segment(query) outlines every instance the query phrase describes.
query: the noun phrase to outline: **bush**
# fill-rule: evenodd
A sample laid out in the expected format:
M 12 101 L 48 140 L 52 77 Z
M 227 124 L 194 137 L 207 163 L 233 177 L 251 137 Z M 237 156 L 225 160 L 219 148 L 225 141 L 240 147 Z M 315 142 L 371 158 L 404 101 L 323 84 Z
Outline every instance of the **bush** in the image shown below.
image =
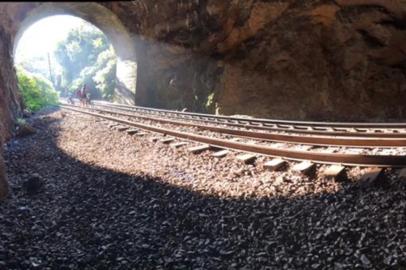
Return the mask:
M 52 86 L 50 82 L 44 78 L 38 75 L 33 75 L 21 68 L 17 68 L 17 73 L 18 85 L 20 90 L 22 94 L 24 104 L 27 109 L 33 112 L 37 111 L 44 107 L 48 105 L 54 105 L 58 104 L 58 100 L 59 98 L 58 94 Z
M 90 92 L 93 99 L 101 98 L 111 100 L 114 94 L 115 85 L 116 65 L 117 58 L 113 47 L 105 35 L 101 31 L 94 27 L 85 24 L 84 26 L 71 30 L 64 40 L 60 41 L 55 52 L 55 57 L 62 69 L 62 81 L 61 86 L 64 91 L 73 92 L 85 84 Z
M 115 86 L 116 82 L 116 58 L 112 45 L 110 48 L 100 53 L 97 59 L 96 66 L 96 72 L 92 78 L 97 88 L 100 92 L 103 98 L 108 100 L 112 100 L 114 93 Z

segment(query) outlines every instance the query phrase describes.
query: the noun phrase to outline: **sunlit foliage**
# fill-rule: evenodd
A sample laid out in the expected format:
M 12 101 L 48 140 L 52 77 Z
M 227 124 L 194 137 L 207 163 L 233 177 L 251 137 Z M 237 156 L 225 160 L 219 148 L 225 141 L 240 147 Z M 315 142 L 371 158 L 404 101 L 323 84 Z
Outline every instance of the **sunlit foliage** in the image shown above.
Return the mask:
M 48 60 L 45 55 L 31 55 L 28 57 L 26 57 L 21 61 L 17 64 L 21 67 L 26 71 L 34 75 L 40 75 L 48 79 L 50 79 Z
M 101 69 L 98 69 L 96 73 L 92 78 L 96 84 L 96 88 L 100 90 L 104 98 L 110 100 L 113 98 L 115 83 L 116 61 L 116 57 L 113 49 L 111 45 L 110 48 L 99 54 L 97 61 L 97 67 L 101 67 Z
M 60 42 L 57 46 L 55 54 L 56 59 L 62 67 L 62 77 L 61 84 L 62 92 L 71 92 L 75 91 L 85 83 L 90 90 L 93 98 L 100 98 L 111 99 L 114 93 L 116 64 L 116 57 L 112 46 L 107 39 L 105 35 L 96 28 L 92 27 L 81 27 L 73 30 L 67 35 L 66 39 Z
M 22 94 L 24 104 L 27 109 L 33 112 L 37 111 L 47 105 L 52 105 L 58 103 L 58 94 L 55 90 L 52 85 L 48 80 L 43 77 L 39 75 L 33 75 L 26 71 L 21 67 L 17 67 L 17 71 L 18 85 L 20 90 Z

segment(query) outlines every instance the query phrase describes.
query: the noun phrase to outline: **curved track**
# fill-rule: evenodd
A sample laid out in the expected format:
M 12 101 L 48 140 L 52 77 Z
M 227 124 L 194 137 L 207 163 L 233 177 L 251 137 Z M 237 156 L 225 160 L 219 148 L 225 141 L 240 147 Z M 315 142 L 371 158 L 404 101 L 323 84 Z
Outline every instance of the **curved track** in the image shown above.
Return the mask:
M 104 101 L 92 101 L 96 104 L 107 105 L 111 106 L 127 108 L 135 110 L 144 111 L 181 115 L 201 117 L 224 120 L 227 121 L 238 121 L 256 123 L 259 125 L 264 124 L 287 125 L 303 125 L 303 127 L 329 127 L 358 128 L 406 128 L 406 123 L 401 122 L 393 123 L 380 123 L 352 122 L 325 122 L 303 121 L 277 120 L 273 119 L 255 118 L 245 118 L 229 116 L 222 116 L 207 114 L 175 111 L 171 110 L 159 109 L 138 106 L 134 106 L 122 104 L 112 103 Z
M 279 123 L 280 120 L 266 120 L 254 118 L 250 119 L 222 116 L 181 112 L 140 107 L 94 101 L 96 106 L 140 114 L 160 116 L 165 118 L 169 118 L 201 122 L 199 123 L 219 124 L 232 127 L 243 128 L 273 132 L 293 133 L 300 134 L 327 136 L 358 137 L 393 138 L 406 138 L 406 129 L 402 126 L 406 127 L 406 123 L 353 123 L 332 123 L 328 126 L 328 122 L 297 122 L 289 121 L 283 124 Z M 273 121 L 277 121 L 277 123 L 270 123 Z M 362 127 L 357 124 L 363 124 Z M 307 125 L 302 123 L 310 123 Z
M 192 133 L 182 132 L 172 129 L 157 127 L 102 114 L 96 112 L 108 113 L 128 117 L 133 117 L 147 119 L 153 121 L 157 121 L 164 122 L 176 125 L 187 125 L 207 129 L 207 125 L 199 125 L 166 119 L 154 119 L 150 117 L 142 116 L 137 116 L 126 113 L 110 111 L 98 109 L 84 109 L 73 106 L 63 105 L 62 108 L 77 112 L 86 114 L 142 129 L 146 130 L 206 144 L 217 147 L 229 149 L 282 158 L 293 160 L 304 160 L 319 163 L 355 166 L 401 167 L 406 166 L 406 156 L 388 155 L 371 155 L 359 154 L 337 153 L 328 153 L 312 151 L 302 151 L 272 147 L 265 145 L 250 143 L 242 143 L 224 139 L 198 135 Z M 318 137 L 295 136 L 285 137 L 272 137 L 273 141 L 293 142 L 297 143 L 317 145 L 331 145 L 337 138 L 329 137 L 322 138 Z M 341 142 L 352 145 L 356 144 L 361 147 L 369 147 L 372 144 L 382 144 L 382 139 L 358 138 L 339 138 Z M 406 139 L 392 139 L 386 138 L 385 144 L 405 146 Z M 220 133 L 229 134 L 232 132 L 241 132 L 237 130 L 229 131 L 232 129 L 222 128 L 211 126 L 211 131 Z M 264 140 L 258 132 L 250 131 L 243 137 L 249 137 L 248 135 L 256 136 L 260 139 Z M 274 134 L 269 134 L 265 136 L 277 136 Z M 286 141 L 289 137 L 293 141 Z M 365 142 L 369 143 L 365 146 Z M 240 134 L 237 136 L 244 136 Z
M 345 146 L 368 147 L 406 147 L 406 135 L 402 138 L 388 138 L 384 137 L 380 138 L 368 138 L 353 136 L 353 137 L 321 136 L 303 136 L 303 134 L 282 134 L 261 132 L 250 130 L 244 130 L 234 129 L 212 125 L 203 125 L 198 123 L 194 123 L 155 117 L 139 115 L 139 114 L 119 112 L 110 110 L 100 109 L 96 109 L 100 112 L 114 114 L 121 116 L 132 117 L 164 123 L 172 124 L 182 126 L 189 126 L 220 133 L 250 138 L 277 142 L 301 144 L 328 146 Z

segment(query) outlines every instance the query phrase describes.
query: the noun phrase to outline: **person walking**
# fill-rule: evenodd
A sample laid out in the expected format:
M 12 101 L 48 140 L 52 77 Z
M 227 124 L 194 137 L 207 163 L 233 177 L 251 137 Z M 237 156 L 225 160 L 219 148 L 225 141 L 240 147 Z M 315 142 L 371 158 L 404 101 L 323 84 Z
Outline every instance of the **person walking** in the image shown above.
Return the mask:
M 86 84 L 84 84 L 82 90 L 82 96 L 84 100 L 84 105 L 86 106 L 90 106 L 91 104 L 91 93 L 89 89 L 87 88 Z
M 86 84 L 83 84 L 82 88 L 79 90 L 78 91 L 78 97 L 80 101 L 81 106 L 83 106 L 83 108 L 86 104 L 86 93 L 87 89 L 86 88 Z

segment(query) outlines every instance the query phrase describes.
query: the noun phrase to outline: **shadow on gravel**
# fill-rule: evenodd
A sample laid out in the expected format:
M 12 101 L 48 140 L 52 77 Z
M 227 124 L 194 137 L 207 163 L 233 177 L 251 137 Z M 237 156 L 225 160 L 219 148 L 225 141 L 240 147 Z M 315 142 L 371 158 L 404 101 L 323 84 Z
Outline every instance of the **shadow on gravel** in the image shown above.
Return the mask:
M 406 221 L 405 217 L 406 201 L 406 185 L 402 182 L 393 182 L 384 189 L 378 186 L 366 188 L 352 185 L 336 194 L 298 198 L 232 199 L 206 196 L 174 186 L 167 185 L 159 178 L 126 175 L 83 163 L 64 154 L 56 145 L 58 130 L 53 119 L 46 116 L 34 125 L 39 131 L 35 135 L 15 141 L 9 145 L 6 155 L 12 195 L 8 200 L 0 205 L 0 269 L 64 269 L 365 269 L 373 267 L 379 269 L 404 269 L 406 265 Z M 44 183 L 34 195 L 28 195 L 23 187 L 23 183 L 32 178 L 33 173 Z

